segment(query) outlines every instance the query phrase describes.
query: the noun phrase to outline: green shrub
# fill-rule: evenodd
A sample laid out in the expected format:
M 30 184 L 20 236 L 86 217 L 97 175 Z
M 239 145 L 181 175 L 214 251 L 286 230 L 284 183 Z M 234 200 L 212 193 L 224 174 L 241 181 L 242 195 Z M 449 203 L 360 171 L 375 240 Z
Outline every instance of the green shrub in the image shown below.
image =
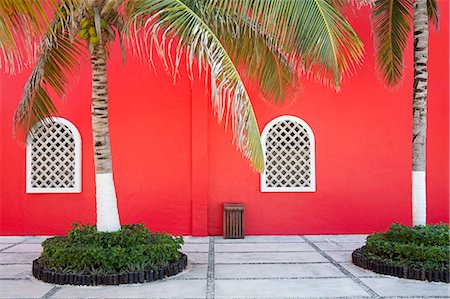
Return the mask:
M 388 230 L 384 235 L 386 240 L 404 243 L 411 243 L 419 245 L 423 244 L 425 246 L 449 246 L 450 239 L 449 224 L 439 224 L 423 226 L 419 225 L 420 226 L 411 227 L 399 224 L 392 224 Z
M 135 224 L 131 225 L 123 225 L 121 230 L 116 232 L 97 232 L 96 227 L 87 225 L 76 225 L 68 232 L 67 236 L 59 236 L 48 239 L 43 242 L 43 252 L 41 258 L 41 262 L 46 269 L 67 273 L 78 274 L 104 274 L 123 273 L 162 268 L 179 259 L 179 251 L 183 243 L 183 237 L 174 237 L 165 233 L 152 233 L 143 224 Z
M 364 254 L 373 260 L 380 261 L 396 265 L 408 266 L 416 269 L 444 271 L 449 269 L 450 253 L 450 228 L 448 224 L 442 224 L 410 227 L 398 224 L 394 224 L 384 233 L 375 233 L 368 236 Z

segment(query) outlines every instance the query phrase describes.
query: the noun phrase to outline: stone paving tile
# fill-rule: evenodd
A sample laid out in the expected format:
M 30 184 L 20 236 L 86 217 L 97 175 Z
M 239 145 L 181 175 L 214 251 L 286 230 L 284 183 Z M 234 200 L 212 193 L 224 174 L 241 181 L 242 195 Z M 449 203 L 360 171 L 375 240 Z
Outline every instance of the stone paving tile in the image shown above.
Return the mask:
M 394 277 L 386 277 L 384 278 L 361 278 L 361 282 L 362 281 L 380 295 L 383 296 L 412 296 L 416 297 L 421 296 L 450 296 L 450 284 L 421 281 L 416 280 L 402 279 Z
M 207 243 L 185 243 L 182 247 L 181 251 L 184 252 L 208 252 L 209 248 L 209 244 Z
M 51 290 L 54 286 L 50 284 L 44 283 L 34 279 L 32 280 L 0 280 L 0 298 L 39 298 Z
M 99 287 L 84 287 L 66 286 L 62 288 L 53 295 L 52 298 L 204 298 L 206 293 L 206 280 L 183 280 L 167 279 L 169 280 L 158 281 L 149 283 L 130 285 L 117 286 Z
M 13 253 L 9 253 L 1 252 L 0 255 L 0 264 L 14 264 L 19 263 L 17 264 L 28 263 L 32 264 L 32 261 L 40 256 L 40 253 L 36 252 L 29 252 Z
M 317 252 L 284 252 L 280 253 L 270 252 L 266 252 L 230 253 L 225 253 L 215 252 L 215 262 L 218 263 L 268 263 L 289 262 L 293 263 L 304 262 L 327 262 L 329 261 Z
M 351 262 L 351 255 L 353 251 L 327 251 L 326 253 L 336 261 L 339 262 Z
M 313 243 L 323 251 L 343 251 L 354 250 L 361 247 L 365 245 L 365 243 L 361 242 L 342 242 L 338 243 L 330 242 L 322 242 L 318 243 Z
M 237 265 L 215 265 L 215 279 L 231 279 L 254 278 L 287 278 L 310 277 L 345 277 L 345 274 L 343 273 L 336 267 L 330 263 L 326 263 L 322 264 L 257 264 Z
M 188 279 L 206 279 L 207 277 L 207 265 L 205 264 L 188 264 L 188 266 L 186 270 L 175 277 L 173 278 L 176 279 L 181 279 L 179 280 Z
M 215 252 L 251 252 L 272 251 L 287 252 L 310 251 L 315 251 L 315 249 L 306 243 L 261 243 L 257 244 L 253 243 L 239 243 L 237 244 L 215 244 Z
M 20 244 L 16 245 L 3 251 L 4 253 L 13 252 L 36 252 L 40 253 L 42 252 L 42 248 L 41 244 Z
M 390 277 L 388 276 L 376 273 L 375 272 L 364 269 L 355 265 L 351 262 L 341 262 L 339 264 L 349 271 L 349 272 L 358 277 L 366 277 L 370 276 L 371 277 Z
M 27 236 L 23 243 L 32 244 L 40 244 L 47 239 L 53 236 L 29 236 L 28 238 Z
M 308 239 L 315 243 L 320 242 L 365 242 L 368 235 L 366 234 L 355 234 L 351 235 L 305 235 Z
M 186 243 L 209 243 L 209 237 L 199 237 L 187 236 L 183 236 L 185 244 Z
M 2 243 L 4 244 L 0 243 L 0 250 L 2 250 L 11 246 L 15 245 L 14 243 L 10 244 L 11 243 Z
M 207 252 L 203 253 L 191 252 L 186 252 L 187 257 L 188 255 L 188 260 L 190 263 L 199 264 L 207 264 L 208 262 L 208 254 Z
M 344 278 L 338 279 L 317 279 L 277 280 L 217 280 L 215 286 L 215 292 L 216 298 L 281 298 L 303 297 L 354 296 L 369 296 L 366 292 L 350 279 Z
M 0 265 L 0 279 L 6 279 L 4 278 L 15 279 L 28 279 L 32 277 L 31 270 L 31 265 L 27 264 L 23 265 L 24 264 L 19 264 L 17 265 Z
M 216 243 L 269 243 L 290 242 L 306 242 L 298 236 L 292 236 L 247 236 L 243 239 L 225 239 L 222 237 L 216 237 L 215 242 Z
M 17 236 L 0 236 L 0 243 L 16 243 L 23 242 L 26 238 L 27 237 Z

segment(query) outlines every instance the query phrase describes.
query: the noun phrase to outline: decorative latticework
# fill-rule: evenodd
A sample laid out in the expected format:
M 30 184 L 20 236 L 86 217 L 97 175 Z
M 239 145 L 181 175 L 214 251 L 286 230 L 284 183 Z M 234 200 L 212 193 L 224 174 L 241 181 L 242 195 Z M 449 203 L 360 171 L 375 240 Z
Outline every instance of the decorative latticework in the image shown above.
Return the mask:
M 276 119 L 268 124 L 263 135 L 263 145 L 265 149 L 265 171 L 262 177 L 262 191 L 286 192 L 293 191 L 315 191 L 314 170 L 314 138 L 308 125 L 301 120 L 294 117 L 285 116 Z
M 48 120 L 37 123 L 33 128 L 28 140 L 27 153 L 27 192 L 31 193 L 40 192 L 80 192 L 80 180 L 81 176 L 80 171 L 80 140 L 78 132 L 75 127 L 65 120 L 54 118 L 53 121 Z

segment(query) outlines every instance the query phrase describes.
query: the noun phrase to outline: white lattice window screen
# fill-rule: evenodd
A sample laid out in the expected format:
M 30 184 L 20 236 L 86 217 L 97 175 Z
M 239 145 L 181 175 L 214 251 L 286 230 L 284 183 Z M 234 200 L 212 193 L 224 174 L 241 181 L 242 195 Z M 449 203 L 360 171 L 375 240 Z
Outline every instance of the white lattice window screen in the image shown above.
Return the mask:
M 47 119 L 38 123 L 33 127 L 32 132 L 28 137 L 27 144 L 27 193 L 72 193 L 81 192 L 81 139 L 78 131 L 74 125 L 65 119 L 59 118 L 54 118 L 51 120 Z
M 265 170 L 261 177 L 261 191 L 266 192 L 311 192 L 315 191 L 315 159 L 314 136 L 312 131 L 308 125 L 302 119 L 292 116 L 281 116 L 271 121 L 264 129 L 262 135 L 262 139 L 265 158 Z

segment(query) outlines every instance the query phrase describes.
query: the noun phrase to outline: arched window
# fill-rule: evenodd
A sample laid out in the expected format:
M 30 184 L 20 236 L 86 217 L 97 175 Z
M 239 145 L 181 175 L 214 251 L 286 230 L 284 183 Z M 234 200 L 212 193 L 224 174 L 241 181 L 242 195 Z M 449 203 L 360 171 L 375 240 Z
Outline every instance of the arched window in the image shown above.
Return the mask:
M 314 135 L 308 124 L 300 118 L 292 116 L 280 116 L 269 122 L 265 127 L 262 133 L 262 144 L 265 160 L 265 169 L 261 176 L 261 192 L 314 192 L 316 188 L 315 179 L 315 146 Z
M 35 124 L 28 136 L 26 154 L 26 193 L 76 193 L 81 192 L 81 138 L 79 132 L 72 123 L 65 119 L 56 118 L 46 119 Z

